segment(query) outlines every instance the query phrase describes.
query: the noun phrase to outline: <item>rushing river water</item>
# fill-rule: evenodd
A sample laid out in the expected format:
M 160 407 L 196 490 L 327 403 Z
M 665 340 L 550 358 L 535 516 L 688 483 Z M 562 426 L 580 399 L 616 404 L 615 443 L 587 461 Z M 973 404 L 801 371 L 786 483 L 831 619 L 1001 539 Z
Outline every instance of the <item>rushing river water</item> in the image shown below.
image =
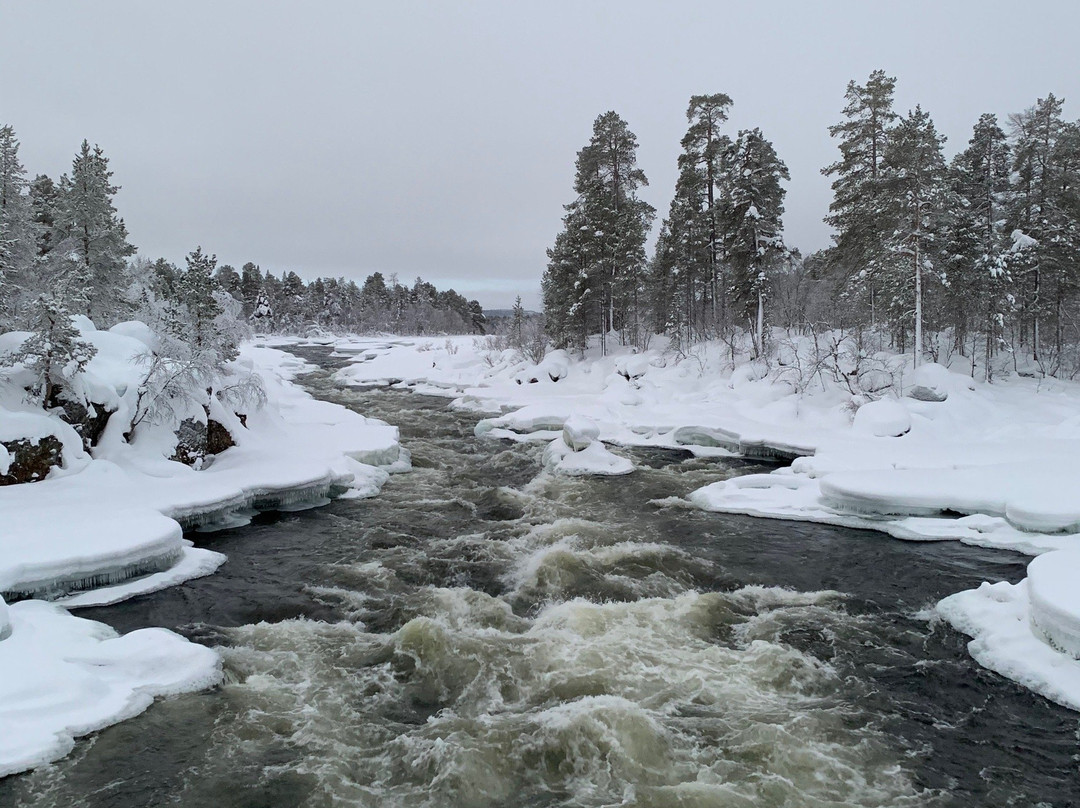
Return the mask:
M 251 526 L 195 537 L 230 557 L 216 575 L 118 605 L 79 613 L 123 630 L 161 625 L 222 649 L 228 681 L 213 691 L 160 701 L 141 716 L 80 741 L 71 757 L 36 772 L 0 781 L 0 806 L 428 806 L 1029 806 L 1080 805 L 1076 716 L 975 665 L 965 651 L 965 638 L 923 616 L 936 599 L 985 580 L 1021 579 L 1025 558 L 950 544 L 906 544 L 878 534 L 814 525 L 718 515 L 649 503 L 761 466 L 733 460 L 700 461 L 678 452 L 629 450 L 639 470 L 615 479 L 556 479 L 540 471 L 541 447 L 473 438 L 474 416 L 448 410 L 446 401 L 393 390 L 341 391 L 322 370 L 304 379 L 314 393 L 399 426 L 415 471 L 394 477 L 375 500 L 343 500 L 299 514 L 264 514 Z M 324 350 L 304 352 L 332 369 Z

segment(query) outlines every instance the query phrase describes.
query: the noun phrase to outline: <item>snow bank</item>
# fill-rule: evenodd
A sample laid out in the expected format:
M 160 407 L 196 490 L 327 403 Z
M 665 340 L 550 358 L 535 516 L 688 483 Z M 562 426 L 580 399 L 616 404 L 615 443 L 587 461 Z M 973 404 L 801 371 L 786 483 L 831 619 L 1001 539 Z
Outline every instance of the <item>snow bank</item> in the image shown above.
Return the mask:
M 0 645 L 0 777 L 41 765 L 70 753 L 75 738 L 140 714 L 158 697 L 196 691 L 220 682 L 222 668 L 217 653 L 163 629 L 142 629 L 120 636 L 104 624 L 74 617 L 60 607 L 41 601 L 26 601 L 9 606 L 10 634 Z
M 1080 665 L 1071 657 L 1059 652 L 1041 639 L 1032 628 L 1029 581 L 1025 580 L 1015 585 L 1004 582 L 981 584 L 977 589 L 964 591 L 944 598 L 934 610 L 955 629 L 973 638 L 967 650 L 979 664 L 1063 706 L 1080 711 Z
M 290 381 L 308 366 L 290 355 L 271 349 L 245 346 L 238 364 L 262 376 L 268 399 L 265 408 L 248 413 L 246 426 L 221 406 L 214 414 L 229 427 L 237 443 L 199 471 L 169 460 L 171 434 L 166 427 L 142 430 L 129 445 L 120 438 L 121 424 L 110 424 L 92 459 L 83 453 L 77 433 L 58 419 L 41 413 L 5 410 L 0 421 L 0 434 L 58 434 L 65 443 L 65 469 L 41 482 L 0 487 L 0 511 L 6 515 L 0 543 L 0 590 L 9 600 L 30 597 L 54 598 L 155 574 L 153 586 L 177 583 L 222 563 L 217 554 L 195 558 L 184 546 L 182 528 L 234 526 L 245 523 L 256 510 L 297 508 L 326 502 L 328 497 L 350 489 L 360 497 L 377 493 L 388 476 L 383 467 L 403 463 L 397 428 L 314 398 Z M 120 333 L 93 331 L 83 333 L 99 347 L 89 384 L 102 400 L 105 389 L 122 405 L 133 375 L 131 359 L 145 345 L 130 334 L 139 334 L 139 324 L 121 324 Z M 112 592 L 145 592 L 142 584 Z

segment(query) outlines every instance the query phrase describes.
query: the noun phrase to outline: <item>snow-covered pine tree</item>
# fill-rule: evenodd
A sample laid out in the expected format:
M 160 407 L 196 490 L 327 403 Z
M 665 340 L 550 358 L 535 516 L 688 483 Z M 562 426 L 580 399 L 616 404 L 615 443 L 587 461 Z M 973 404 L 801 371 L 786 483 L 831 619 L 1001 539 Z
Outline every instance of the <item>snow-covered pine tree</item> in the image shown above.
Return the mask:
M 92 148 L 85 139 L 73 162 L 71 175 L 62 177 L 60 184 L 61 210 L 56 222 L 55 246 L 52 253 L 61 257 L 66 298 L 101 327 L 106 327 L 114 323 L 122 311 L 126 259 L 136 251 L 128 242 L 126 226 L 113 205 L 113 198 L 120 188 L 111 182 L 112 174 L 100 146 Z
M 60 213 L 60 194 L 57 186 L 49 176 L 41 174 L 36 176 L 30 185 L 30 194 L 34 221 L 38 226 L 37 253 L 39 257 L 45 257 L 50 253 L 55 243 L 56 233 L 56 221 Z
M 1077 265 L 1080 260 L 1080 235 L 1077 231 L 1080 203 L 1076 198 L 1080 181 L 1080 135 L 1075 124 L 1067 124 L 1062 117 L 1063 100 L 1049 94 L 1030 108 L 1010 118 L 1012 127 L 1015 187 L 1010 225 L 1031 241 L 1030 248 L 1014 252 L 1011 267 L 1021 294 L 1021 328 L 1029 336 L 1021 342 L 1030 342 L 1033 359 L 1041 362 L 1047 349 L 1051 349 L 1055 363 L 1060 358 L 1064 340 L 1064 320 L 1068 302 L 1075 297 L 1077 284 Z M 1053 339 L 1047 340 L 1043 332 L 1044 321 L 1049 323 Z M 1015 243 L 1029 243 L 1018 238 Z
M 971 340 L 971 368 L 974 375 L 976 360 L 976 338 L 983 338 L 984 377 L 988 382 L 992 377 L 991 358 L 1002 341 L 1005 319 L 1010 313 L 1010 278 L 1005 258 L 1009 243 L 1004 220 L 1010 192 L 1010 152 L 1006 137 L 993 113 L 980 115 L 966 149 L 955 156 L 950 165 L 949 174 L 954 204 L 948 222 L 947 266 L 948 280 L 946 299 L 956 346 L 963 354 L 969 335 Z
M 22 321 L 26 325 L 24 310 L 28 307 L 30 286 L 45 286 L 31 283 L 32 266 L 36 256 L 37 228 L 33 220 L 32 203 L 27 191 L 26 172 L 18 157 L 19 143 L 11 126 L 0 126 L 0 333 Z
M 721 162 L 730 145 L 730 138 L 721 132 L 721 127 L 728 118 L 728 111 L 734 102 L 727 94 L 697 95 L 690 98 L 686 116 L 690 126 L 681 142 L 683 151 L 679 158 L 680 180 L 699 179 L 704 196 L 704 206 L 699 215 L 704 217 L 708 236 L 706 244 L 708 304 L 714 327 L 722 315 L 724 282 L 721 277 L 722 268 L 719 260 L 720 238 L 718 231 L 718 213 L 715 196 L 720 177 Z M 684 174 L 689 167 L 695 170 Z
M 893 96 L 896 80 L 880 69 L 872 72 L 865 86 L 850 80 L 845 96 L 847 103 L 842 112 L 845 120 L 828 128 L 830 136 L 839 139 L 840 160 L 821 170 L 824 175 L 833 177 L 832 188 L 834 197 L 824 221 L 834 228 L 834 246 L 829 252 L 829 263 L 838 280 L 838 289 L 853 305 L 856 318 L 862 315 L 861 309 L 868 308 L 871 323 L 876 319 L 876 286 L 873 273 L 883 258 L 882 246 L 889 227 L 878 218 L 877 197 L 889 132 L 897 116 L 893 109 Z
M 601 348 L 606 352 L 608 332 L 619 330 L 623 341 L 642 342 L 644 335 L 643 305 L 645 258 L 644 246 L 654 209 L 636 195 L 638 188 L 648 184 L 645 174 L 637 165 L 636 155 L 637 141 L 624 120 L 615 112 L 607 112 L 596 118 L 590 143 L 578 152 L 574 188 L 579 197 L 567 207 L 563 232 L 549 256 L 549 270 L 556 263 L 558 279 L 548 283 L 545 303 L 563 310 L 558 313 L 552 311 L 550 320 L 557 330 L 568 314 L 572 322 L 580 316 L 593 317 L 601 336 Z M 570 283 L 567 268 L 574 264 L 583 275 Z M 564 341 L 568 335 L 552 333 L 556 343 Z M 587 304 L 588 312 L 580 310 Z
M 75 387 L 76 377 L 96 353 L 96 348 L 82 339 L 80 332 L 73 326 L 70 314 L 59 299 L 50 295 L 41 295 L 34 307 L 33 332 L 13 358 L 14 363 L 22 363 L 34 374 L 34 382 L 30 390 L 31 395 L 46 409 L 57 406 L 62 393 L 83 404 L 82 396 Z
M 787 167 L 778 157 L 772 144 L 756 128 L 742 131 L 724 155 L 720 183 L 720 199 L 719 231 L 725 257 L 732 269 L 731 290 L 733 300 L 747 320 L 753 339 L 755 356 L 764 355 L 764 305 L 770 270 L 778 266 L 785 253 L 782 219 L 785 193 L 780 181 L 791 179 Z
M 908 322 L 913 326 L 914 366 L 921 364 L 924 347 L 923 339 L 924 309 L 927 282 L 934 277 L 942 280 L 945 270 L 944 247 L 947 218 L 952 208 L 945 161 L 942 150 L 945 138 L 938 134 L 928 114 L 917 105 L 891 132 L 882 167 L 875 218 L 888 224 L 889 231 L 882 244 L 887 250 L 880 276 L 880 289 L 887 306 L 898 343 L 902 349 Z

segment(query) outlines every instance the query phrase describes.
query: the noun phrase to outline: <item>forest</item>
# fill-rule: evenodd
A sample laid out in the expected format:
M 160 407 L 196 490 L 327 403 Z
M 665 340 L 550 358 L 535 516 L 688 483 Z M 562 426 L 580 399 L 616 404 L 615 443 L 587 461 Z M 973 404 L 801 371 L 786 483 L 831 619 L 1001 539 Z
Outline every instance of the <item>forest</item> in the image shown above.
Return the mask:
M 876 69 L 863 84 L 849 82 L 841 120 L 828 130 L 839 148 L 839 159 L 821 170 L 832 179 L 833 198 L 826 220 L 835 233 L 830 248 L 805 256 L 782 233 L 787 168 L 770 141 L 756 128 L 729 134 L 723 129 L 733 102 L 725 93 L 691 97 L 673 197 L 651 257 L 645 247 L 656 213 L 637 193 L 648 181 L 636 161 L 637 139 L 621 116 L 609 111 L 596 119 L 590 141 L 577 155 L 573 202 L 566 204 L 562 230 L 549 251 L 542 289 L 549 333 L 557 346 L 583 350 L 592 334 L 644 349 L 654 334 L 667 335 L 678 352 L 707 340 L 748 341 L 754 358 L 776 353 L 778 334 L 852 334 L 862 350 L 911 351 L 917 364 L 924 358 L 947 363 L 959 355 L 983 379 L 1018 370 L 1073 377 L 1080 371 L 1076 348 L 1080 341 L 1080 124 L 1063 119 L 1063 100 L 1050 94 L 1001 122 L 993 112 L 978 117 L 967 145 L 947 160 L 944 141 L 928 112 L 918 106 L 903 115 L 894 110 L 895 79 Z

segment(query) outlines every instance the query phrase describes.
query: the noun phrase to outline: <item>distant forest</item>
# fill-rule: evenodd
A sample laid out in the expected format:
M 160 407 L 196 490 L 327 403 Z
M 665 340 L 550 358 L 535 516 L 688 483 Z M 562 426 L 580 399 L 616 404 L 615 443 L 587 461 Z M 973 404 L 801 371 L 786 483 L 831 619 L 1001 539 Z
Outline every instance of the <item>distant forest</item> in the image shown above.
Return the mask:
M 0 126 L 0 330 L 31 329 L 45 310 L 87 315 L 100 329 L 134 317 L 155 326 L 184 316 L 191 284 L 184 281 L 191 265 L 181 268 L 161 258 L 153 261 L 138 257 L 113 201 L 118 191 L 103 150 L 84 141 L 68 173 L 56 180 L 40 173 L 30 181 L 18 155 L 19 143 L 11 126 Z M 441 291 L 419 278 L 409 287 L 375 272 L 360 285 L 346 278 L 319 278 L 307 283 L 293 270 L 278 277 L 250 262 L 238 270 L 197 249 L 200 272 L 209 269 L 209 290 L 222 292 L 232 299 L 219 301 L 227 313 L 261 331 L 295 333 L 321 329 L 357 333 L 484 333 L 484 316 L 480 304 L 451 290 Z

